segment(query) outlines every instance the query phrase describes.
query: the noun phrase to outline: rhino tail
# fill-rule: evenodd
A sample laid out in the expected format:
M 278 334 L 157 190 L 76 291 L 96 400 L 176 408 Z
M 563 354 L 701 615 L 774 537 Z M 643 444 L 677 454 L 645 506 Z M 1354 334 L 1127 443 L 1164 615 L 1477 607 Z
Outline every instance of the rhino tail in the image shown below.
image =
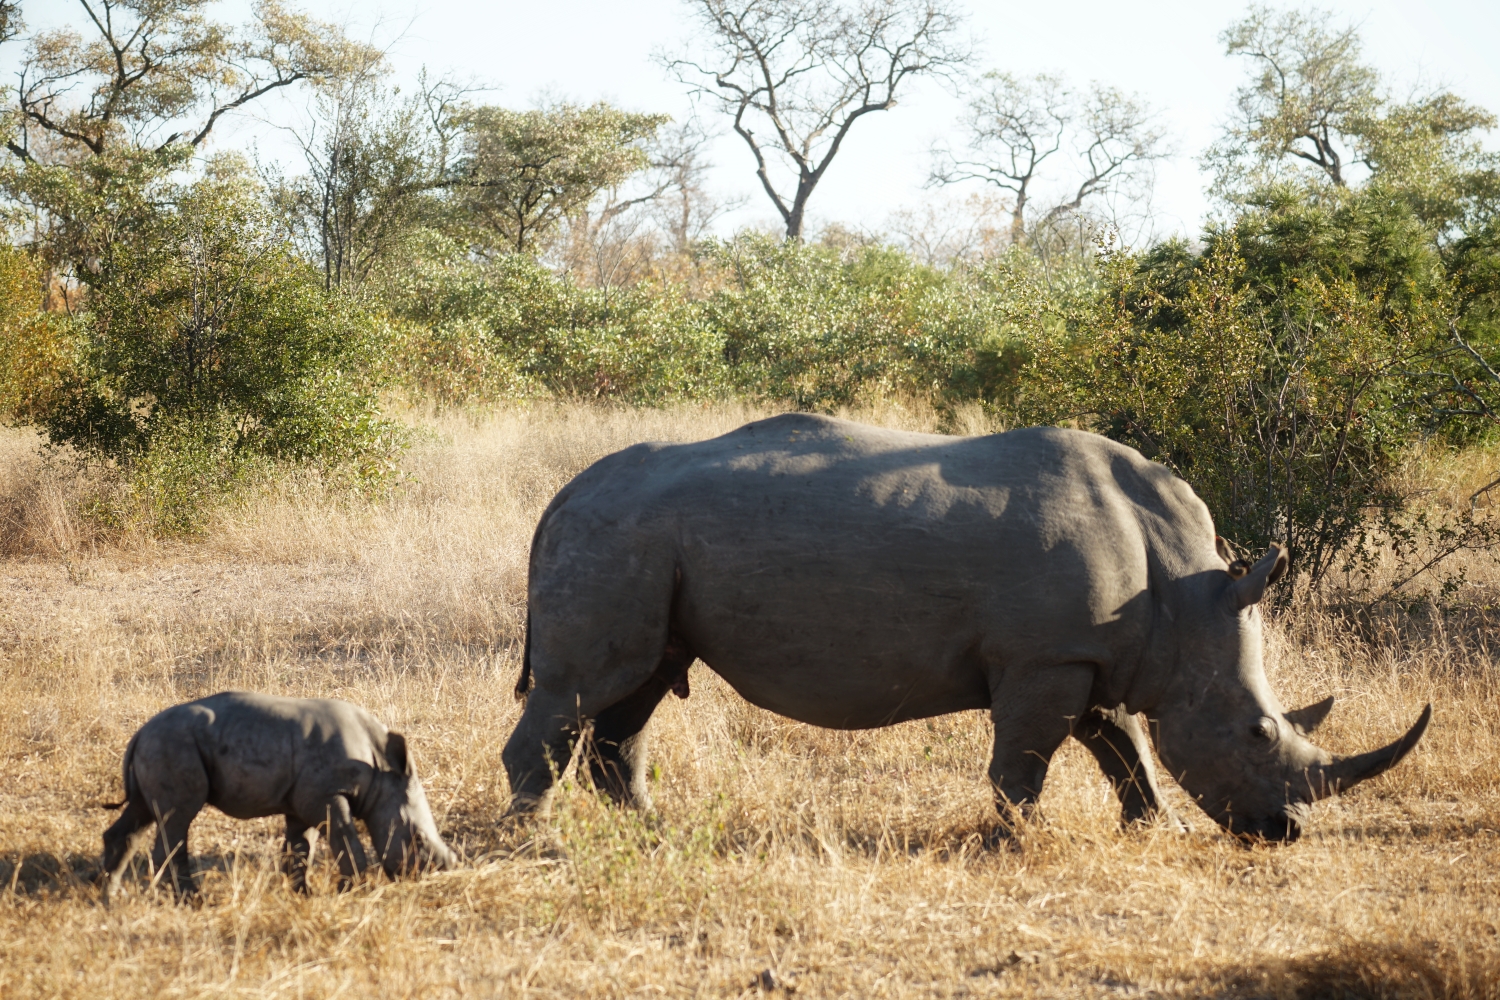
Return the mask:
M 120 801 L 112 803 L 106 802 L 97 803 L 97 808 L 109 810 L 121 808 L 137 797 L 138 786 L 133 773 L 133 761 L 139 732 L 128 742 L 124 757 L 122 767 L 122 776 L 126 797 Z
M 531 649 L 531 617 L 528 609 L 526 622 L 523 652 L 522 669 L 515 688 L 514 693 L 517 700 L 524 702 L 532 686 Z

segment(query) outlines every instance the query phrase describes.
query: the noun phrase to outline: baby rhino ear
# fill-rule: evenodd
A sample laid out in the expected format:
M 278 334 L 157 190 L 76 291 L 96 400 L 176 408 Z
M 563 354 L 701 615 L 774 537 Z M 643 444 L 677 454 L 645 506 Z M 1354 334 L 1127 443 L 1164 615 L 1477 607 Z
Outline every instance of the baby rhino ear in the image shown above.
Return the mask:
M 1237 579 L 1246 575 L 1251 565 L 1246 559 L 1236 556 L 1231 546 L 1222 536 L 1216 535 L 1215 540 L 1216 550 L 1221 559 L 1228 564 L 1228 572 L 1232 579 Z
M 410 763 L 408 758 L 406 742 L 403 735 L 394 731 L 388 733 L 385 755 L 388 766 L 392 772 L 410 775 L 411 771 Z

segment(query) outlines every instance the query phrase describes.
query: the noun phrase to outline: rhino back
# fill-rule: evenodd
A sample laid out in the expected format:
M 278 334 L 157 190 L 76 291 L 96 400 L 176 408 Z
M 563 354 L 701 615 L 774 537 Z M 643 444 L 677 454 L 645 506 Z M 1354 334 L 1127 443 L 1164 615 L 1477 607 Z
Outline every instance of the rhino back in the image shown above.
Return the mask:
M 1101 437 L 1057 429 L 1033 429 L 975 439 L 895 432 L 807 414 L 756 422 L 720 438 L 688 445 L 638 446 L 602 460 L 571 483 L 540 527 L 532 583 L 533 608 L 570 606 L 573 628 L 594 628 L 617 644 L 621 627 L 635 615 L 665 634 L 666 607 L 651 617 L 663 591 L 676 596 L 671 622 L 700 657 L 753 703 L 822 726 L 857 727 L 989 705 L 994 671 L 1044 662 L 1087 661 L 1109 671 L 1137 659 L 1152 621 L 1147 596 L 1148 547 L 1212 553 L 1212 526 L 1201 503 L 1168 471 Z

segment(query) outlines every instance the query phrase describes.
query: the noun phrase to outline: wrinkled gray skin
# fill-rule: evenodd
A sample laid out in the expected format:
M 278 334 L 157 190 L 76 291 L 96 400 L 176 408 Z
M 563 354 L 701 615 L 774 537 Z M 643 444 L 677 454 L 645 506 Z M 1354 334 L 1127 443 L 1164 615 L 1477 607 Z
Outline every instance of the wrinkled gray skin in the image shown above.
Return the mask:
M 305 891 L 305 873 L 313 848 L 308 832 L 322 827 L 338 861 L 343 889 L 368 865 L 355 819 L 365 822 L 383 869 L 392 877 L 412 867 L 453 867 L 457 859 L 437 832 L 422 786 L 412 768 L 404 739 L 357 706 L 335 699 L 298 699 L 241 692 L 226 692 L 166 709 L 149 720 L 129 742 L 124 758 L 125 812 L 103 835 L 106 902 L 134 853 L 157 824 L 153 864 L 181 894 L 195 891 L 188 860 L 187 828 L 206 803 L 240 819 L 285 815 L 285 867 L 296 888 Z
M 559 491 L 539 522 L 531 553 L 527 653 L 518 692 L 529 692 L 525 710 L 503 753 L 517 814 L 539 809 L 591 720 L 584 756 L 594 782 L 620 802 L 647 805 L 643 757 L 648 719 L 668 689 L 687 696 L 687 668 L 697 656 L 753 704 L 806 723 L 845 729 L 876 727 L 968 709 L 989 708 L 996 726 L 990 776 L 1004 817 L 1031 809 L 1055 751 L 1070 734 L 1088 746 L 1119 793 L 1125 820 L 1147 817 L 1160 807 L 1139 712 L 1145 713 L 1161 760 L 1201 807 L 1225 828 L 1250 839 L 1296 839 L 1310 802 L 1393 766 L 1419 739 L 1430 712 L 1401 740 L 1371 754 L 1337 760 L 1305 739 L 1332 701 L 1287 714 L 1270 690 L 1263 671 L 1258 600 L 1287 563 L 1279 546 L 1251 568 L 1222 556 L 1208 511 L 1185 483 L 1135 451 L 1095 435 L 1045 427 L 974 439 L 912 434 L 795 413 L 760 421 L 713 440 L 684 445 L 642 444 L 601 459 Z

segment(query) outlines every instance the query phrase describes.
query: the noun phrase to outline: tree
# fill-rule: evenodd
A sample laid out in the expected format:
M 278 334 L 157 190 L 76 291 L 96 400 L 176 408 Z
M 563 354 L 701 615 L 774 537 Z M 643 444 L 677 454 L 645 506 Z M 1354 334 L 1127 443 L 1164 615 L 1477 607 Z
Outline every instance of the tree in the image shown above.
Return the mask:
M 421 225 L 439 223 L 443 208 L 433 194 L 448 185 L 448 160 L 458 132 L 453 120 L 463 91 L 443 81 L 429 82 L 424 76 L 416 93 L 403 100 L 398 89 L 385 86 L 385 62 L 372 50 L 368 59 L 317 85 L 310 124 L 291 130 L 304 155 L 308 172 L 289 180 L 279 179 L 273 184 L 273 198 L 306 256 L 321 263 L 326 289 L 356 287 L 367 281 L 382 263 L 390 263 Z
M 1413 404 L 1419 387 L 1404 375 L 1421 356 L 1435 318 L 1429 308 L 1402 301 L 1404 289 L 1387 293 L 1378 264 L 1329 240 L 1341 236 L 1356 243 L 1371 220 L 1364 213 L 1289 206 L 1280 214 L 1248 213 L 1231 230 L 1210 234 L 1210 248 L 1200 257 L 1180 243 L 1160 244 L 1142 256 L 1119 255 L 1108 264 L 1110 290 L 1103 298 L 1095 334 L 1072 343 L 1060 339 L 1041 348 L 1033 372 L 1038 415 L 1050 422 L 1069 416 L 1130 445 L 1181 474 L 1205 501 L 1223 535 L 1256 550 L 1275 540 L 1291 545 L 1294 571 L 1315 584 L 1342 560 L 1363 555 L 1376 532 L 1401 530 L 1407 499 L 1393 484 L 1392 473 L 1423 425 Z M 1410 269 L 1431 284 L 1431 254 L 1418 251 Z
M 709 228 L 717 218 L 743 205 L 743 198 L 719 198 L 711 192 L 707 183 L 707 175 L 712 166 L 705 156 L 706 146 L 716 136 L 695 119 L 661 133 L 651 152 L 651 170 L 658 185 L 651 201 L 658 223 L 666 232 L 672 252 L 682 257 L 689 255 L 694 245 L 708 234 Z
M 667 66 L 697 94 L 717 104 L 751 151 L 761 185 L 783 219 L 787 238 L 801 240 L 807 204 L 856 121 L 869 114 L 893 108 L 909 77 L 947 74 L 968 61 L 968 52 L 955 40 L 960 20 L 947 0 L 871 0 L 854 10 L 832 0 L 690 0 L 707 40 L 708 53 L 698 59 L 671 59 Z M 794 175 L 790 183 L 772 178 L 772 159 L 779 159 Z M 769 137 L 756 129 L 769 128 Z
M 1344 191 L 1367 179 L 1413 199 L 1414 208 L 1439 228 L 1453 223 L 1471 209 L 1474 196 L 1493 188 L 1494 158 L 1483 153 L 1476 136 L 1495 124 L 1495 117 L 1448 92 L 1437 91 L 1397 101 L 1383 88 L 1378 72 L 1361 62 L 1359 34 L 1355 25 L 1335 26 L 1328 11 L 1278 11 L 1255 5 L 1244 19 L 1232 25 L 1222 36 L 1228 54 L 1251 61 L 1251 80 L 1236 92 L 1234 115 L 1221 138 L 1206 152 L 1203 163 L 1215 173 L 1214 192 L 1227 201 L 1247 204 L 1276 183 L 1295 182 Z
M 36 35 L 23 62 L 16 91 L 18 132 L 6 145 L 21 160 L 103 154 L 118 146 L 162 152 L 179 145 L 201 147 L 222 117 L 276 90 L 330 72 L 346 60 L 363 56 L 361 47 L 348 42 L 337 29 L 288 12 L 273 0 L 261 0 L 254 8 L 255 24 L 239 32 L 204 17 L 209 0 L 78 0 L 88 22 L 84 32 L 65 27 Z
M 705 131 L 696 119 L 691 120 L 662 129 L 645 145 L 649 165 L 619 186 L 603 190 L 587 208 L 568 218 L 557 251 L 562 270 L 585 283 L 598 287 L 635 283 L 649 276 L 691 279 L 700 271 L 693 259 L 695 245 L 706 235 L 713 220 L 744 203 L 742 199 L 719 199 L 709 189 L 705 179 L 710 167 L 704 152 L 713 135 Z
M 0 43 L 10 40 L 20 34 L 24 27 L 24 23 L 20 15 L 20 0 L 0 0 Z
M 205 0 L 80 0 L 84 29 L 60 28 L 34 36 L 22 61 L 7 147 L 13 157 L 0 170 L 0 190 L 28 216 L 35 245 L 46 267 L 74 285 L 94 281 L 111 263 L 119 244 L 154 211 L 148 191 L 188 163 L 225 116 L 278 89 L 327 74 L 364 55 L 366 49 L 345 39 L 337 29 L 288 12 L 270 0 L 255 6 L 255 24 L 237 31 L 204 17 Z
M 375 363 L 384 347 L 381 327 L 342 301 L 324 295 L 316 271 L 296 255 L 265 209 L 260 192 L 236 156 L 211 160 L 202 179 L 152 190 L 157 207 L 89 288 L 87 330 L 41 409 L 29 415 L 53 441 L 120 468 L 145 504 L 154 529 L 187 531 L 248 465 L 258 461 L 309 462 L 376 475 L 400 438 L 377 411 Z
M 1009 193 L 1011 206 L 1010 239 L 1016 246 L 1026 241 L 1029 230 L 1048 227 L 1092 201 L 1141 178 L 1144 168 L 1167 154 L 1162 130 L 1154 123 L 1151 108 L 1138 98 L 1095 83 L 1085 96 L 1074 93 L 1062 78 L 1044 73 L 1025 81 L 1003 72 L 986 73 L 978 92 L 971 98 L 964 121 L 968 145 L 961 154 L 939 149 L 931 182 L 946 185 L 975 179 Z M 1078 168 L 1062 195 L 1038 213 L 1031 208 L 1043 163 L 1070 146 Z
M 461 209 L 470 219 L 469 227 L 476 245 L 516 252 L 534 251 L 564 218 L 583 210 L 603 190 L 614 187 L 649 164 L 644 145 L 669 116 L 626 112 L 601 102 L 585 108 L 565 103 L 528 111 L 514 111 L 497 107 L 472 107 L 457 117 L 465 130 L 463 151 L 452 182 Z
M 28 227 L 42 288 L 61 288 L 70 319 L 0 329 L 15 357 L 6 368 L 24 373 L 27 391 L 8 400 L 13 416 L 44 428 L 50 440 L 117 469 L 128 505 L 120 520 L 145 519 L 153 530 L 186 530 L 253 464 L 312 462 L 366 476 L 381 473 L 397 439 L 378 414 L 375 374 L 386 337 L 380 325 L 341 300 L 323 295 L 317 275 L 266 213 L 265 196 L 237 156 L 198 159 L 220 120 L 273 92 L 304 81 L 318 83 L 371 56 L 369 48 L 347 41 L 337 29 L 287 12 L 269 0 L 255 7 L 252 27 L 236 30 L 208 18 L 208 0 L 80 0 L 81 25 L 34 35 L 22 63 L 0 182 L 13 218 Z
M 1378 74 L 1360 62 L 1360 41 L 1355 26 L 1331 27 L 1331 13 L 1317 10 L 1280 12 L 1255 4 L 1244 19 L 1231 26 L 1221 36 L 1228 54 L 1247 57 L 1252 63 L 1252 81 L 1235 92 L 1235 115 L 1222 140 L 1207 153 L 1208 162 L 1218 168 L 1221 189 L 1248 176 L 1271 176 L 1291 158 L 1311 165 L 1336 187 L 1347 186 L 1346 159 L 1364 123 L 1380 104 Z

